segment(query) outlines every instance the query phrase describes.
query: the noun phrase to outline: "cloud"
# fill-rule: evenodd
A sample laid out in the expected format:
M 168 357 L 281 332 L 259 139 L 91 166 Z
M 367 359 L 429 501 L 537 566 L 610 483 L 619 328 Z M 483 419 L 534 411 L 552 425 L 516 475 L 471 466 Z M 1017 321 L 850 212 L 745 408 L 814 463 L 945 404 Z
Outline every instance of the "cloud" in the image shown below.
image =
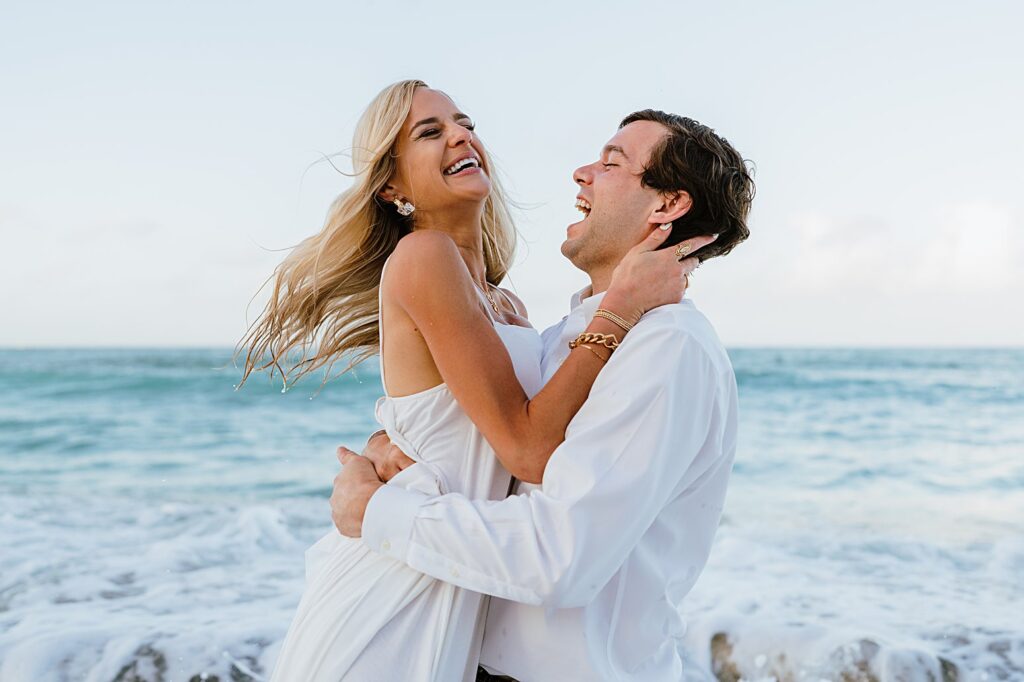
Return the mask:
M 983 202 L 952 205 L 936 223 L 934 232 L 913 260 L 913 268 L 908 271 L 910 281 L 919 289 L 924 290 L 952 285 L 963 292 L 987 293 L 1009 288 L 1024 288 L 1024 270 L 1020 267 L 1024 256 L 1024 241 L 1021 237 L 1022 221 L 1013 215 L 1008 208 Z
M 892 296 L 943 293 L 954 289 L 962 293 L 980 294 L 1002 292 L 1009 288 L 1024 290 L 1024 269 L 1018 266 L 1024 259 L 1024 240 L 1021 236 L 1022 222 L 1008 207 L 983 201 L 954 204 L 919 217 L 910 225 L 875 217 L 846 217 L 810 212 L 799 214 L 789 222 L 791 251 L 783 258 L 786 264 L 780 276 L 791 290 L 829 295 L 844 291 L 887 293 Z

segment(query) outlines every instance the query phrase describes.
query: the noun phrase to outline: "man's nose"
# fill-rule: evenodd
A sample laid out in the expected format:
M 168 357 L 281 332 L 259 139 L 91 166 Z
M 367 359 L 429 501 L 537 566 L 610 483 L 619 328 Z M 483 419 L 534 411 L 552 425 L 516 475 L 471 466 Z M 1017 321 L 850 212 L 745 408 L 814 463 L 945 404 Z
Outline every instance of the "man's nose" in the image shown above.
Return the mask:
M 576 169 L 573 173 L 573 180 L 578 184 L 582 186 L 591 184 L 592 176 L 591 168 L 592 164 L 587 164 L 589 165 L 582 166 Z

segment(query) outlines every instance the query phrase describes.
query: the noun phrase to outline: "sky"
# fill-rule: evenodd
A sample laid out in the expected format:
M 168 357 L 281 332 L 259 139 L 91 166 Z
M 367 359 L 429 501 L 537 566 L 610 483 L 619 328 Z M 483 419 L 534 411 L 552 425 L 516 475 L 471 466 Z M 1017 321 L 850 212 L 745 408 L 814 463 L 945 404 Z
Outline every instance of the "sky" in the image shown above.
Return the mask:
M 701 267 L 688 294 L 708 316 L 727 346 L 1024 346 L 1024 53 L 1019 36 L 1024 10 L 1013 2 L 676 2 L 358 3 L 338 1 L 317 3 L 209 2 L 4 3 L 0 15 L 0 347 L 234 346 L 267 299 L 257 291 L 289 248 L 321 228 L 329 202 L 350 183 L 322 159 L 331 154 L 344 171 L 355 122 L 374 94 L 396 79 L 419 78 L 446 92 L 470 115 L 521 208 L 516 214 L 522 242 L 508 284 L 523 298 L 538 328 L 555 322 L 567 311 L 570 294 L 588 283 L 558 252 L 568 224 L 577 220 L 572 169 L 593 160 L 625 114 L 648 106 L 690 116 L 713 127 L 755 164 L 757 188 L 747 243 Z

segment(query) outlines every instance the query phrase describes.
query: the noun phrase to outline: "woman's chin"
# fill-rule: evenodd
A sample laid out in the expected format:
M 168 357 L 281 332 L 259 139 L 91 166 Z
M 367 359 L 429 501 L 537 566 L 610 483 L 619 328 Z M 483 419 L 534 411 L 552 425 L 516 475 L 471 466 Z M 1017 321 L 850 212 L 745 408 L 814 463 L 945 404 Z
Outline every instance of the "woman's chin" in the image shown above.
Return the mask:
M 487 174 L 480 169 L 476 168 L 471 168 L 449 176 L 443 176 L 445 183 L 453 189 L 457 188 L 463 191 L 476 187 L 485 187 L 489 193 L 491 182 Z
M 483 175 L 483 182 L 470 183 L 466 182 L 456 187 L 451 187 L 452 194 L 461 201 L 477 201 L 482 202 L 486 200 L 490 194 L 491 188 L 490 181 Z

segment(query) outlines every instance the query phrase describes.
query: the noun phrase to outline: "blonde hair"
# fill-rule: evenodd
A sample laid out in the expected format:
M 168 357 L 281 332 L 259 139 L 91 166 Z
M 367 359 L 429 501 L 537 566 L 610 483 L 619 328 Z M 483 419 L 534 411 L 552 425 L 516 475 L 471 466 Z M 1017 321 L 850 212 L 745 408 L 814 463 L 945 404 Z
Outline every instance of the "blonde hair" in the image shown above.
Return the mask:
M 332 202 L 324 228 L 295 247 L 273 272 L 273 295 L 236 349 L 235 355 L 247 351 L 240 387 L 253 370 L 280 371 L 284 387 L 326 364 L 323 384 L 339 355 L 350 353 L 349 361 L 342 374 L 379 351 L 379 288 L 383 265 L 401 238 L 413 230 L 413 217 L 404 217 L 377 196 L 397 169 L 395 143 L 411 108 L 415 90 L 428 85 L 420 80 L 402 80 L 383 89 L 371 102 L 355 127 L 352 154 L 354 184 Z M 497 286 L 504 278 L 514 255 L 516 235 L 504 193 L 484 149 L 479 150 L 490 173 L 492 186 L 483 208 L 482 227 L 486 279 Z M 289 367 L 289 354 L 300 353 Z

